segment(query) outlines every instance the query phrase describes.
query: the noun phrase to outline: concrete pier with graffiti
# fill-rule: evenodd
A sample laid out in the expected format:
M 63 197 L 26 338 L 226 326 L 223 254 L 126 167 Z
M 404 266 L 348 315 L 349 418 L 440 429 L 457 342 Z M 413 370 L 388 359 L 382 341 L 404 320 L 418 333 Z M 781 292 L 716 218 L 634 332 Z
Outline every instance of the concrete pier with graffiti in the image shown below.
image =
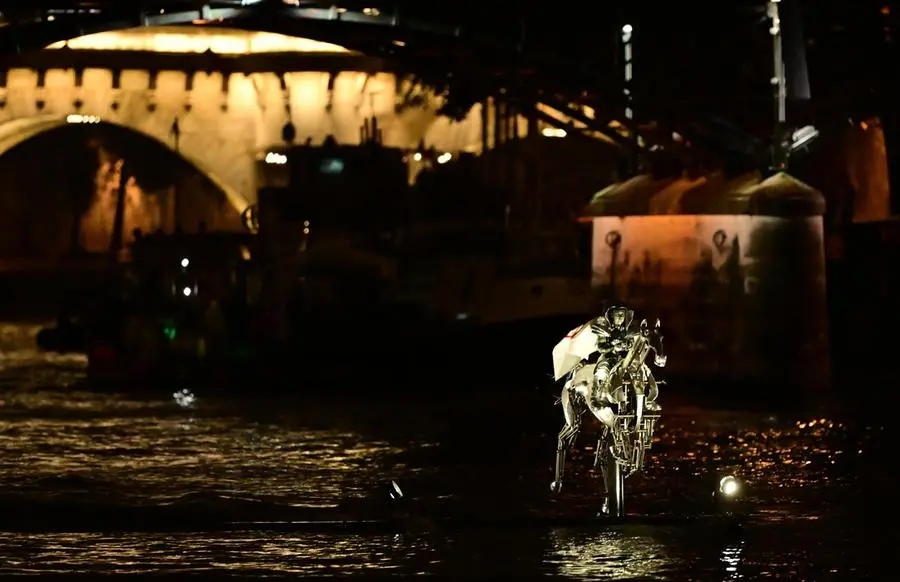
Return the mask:
M 828 384 L 828 354 L 823 227 L 824 197 L 817 191 L 783 172 L 767 178 L 755 172 L 733 177 L 718 175 L 657 180 L 643 175 L 610 186 L 595 195 L 585 212 L 593 221 L 592 286 L 598 305 L 618 301 L 667 322 L 667 339 L 673 365 L 672 373 L 721 382 L 723 387 L 761 381 L 802 394 Z

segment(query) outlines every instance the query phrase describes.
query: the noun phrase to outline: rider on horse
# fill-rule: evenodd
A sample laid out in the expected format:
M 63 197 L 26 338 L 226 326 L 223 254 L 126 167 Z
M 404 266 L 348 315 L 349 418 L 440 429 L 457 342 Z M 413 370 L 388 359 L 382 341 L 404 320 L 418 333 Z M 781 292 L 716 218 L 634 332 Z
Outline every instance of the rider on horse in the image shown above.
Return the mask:
M 599 407 L 607 408 L 609 404 L 622 400 L 620 389 L 623 371 L 616 366 L 628 352 L 636 338 L 647 333 L 644 325 L 634 325 L 634 311 L 622 306 L 615 306 L 608 309 L 605 314 L 598 317 L 590 323 L 591 329 L 597 338 L 597 356 L 596 364 L 593 368 L 593 378 L 590 380 L 590 362 L 586 360 L 580 363 L 572 375 L 574 385 L 583 382 L 596 386 L 593 395 L 594 405 L 604 403 Z M 658 395 L 658 386 L 650 371 L 646 368 L 645 373 L 648 390 L 646 408 L 652 411 L 658 410 L 659 406 L 655 401 Z M 665 365 L 664 361 L 657 361 L 656 365 Z
M 612 458 L 615 462 L 616 472 L 623 468 L 618 464 L 624 463 L 627 476 L 640 469 L 643 462 L 643 451 L 650 447 L 654 422 L 658 414 L 644 416 L 644 412 L 659 413 L 660 407 L 655 401 L 660 391 L 646 360 L 652 351 L 654 355 L 653 364 L 662 368 L 666 364 L 659 319 L 653 329 L 643 319 L 638 326 L 634 324 L 634 311 L 617 305 L 571 334 L 577 335 L 589 328 L 596 343 L 596 350 L 584 345 L 579 354 L 581 359 L 570 372 L 560 396 L 565 422 L 558 436 L 555 478 L 551 485 L 551 492 L 557 493 L 561 490 L 567 448 L 572 446 L 580 430 L 582 413 L 588 411 L 606 427 L 597 446 L 598 462 L 604 466 L 604 477 L 609 492 L 610 479 L 621 481 L 623 473 L 617 472 L 615 479 L 606 474 Z M 634 402 L 629 402 L 629 395 L 634 395 Z

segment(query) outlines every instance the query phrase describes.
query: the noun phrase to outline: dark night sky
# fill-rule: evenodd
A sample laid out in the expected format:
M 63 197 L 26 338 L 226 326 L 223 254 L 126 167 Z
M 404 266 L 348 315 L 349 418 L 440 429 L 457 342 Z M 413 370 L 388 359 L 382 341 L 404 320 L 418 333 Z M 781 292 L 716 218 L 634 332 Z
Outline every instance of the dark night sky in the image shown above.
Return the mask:
M 501 39 L 511 46 L 523 37 L 524 56 L 504 59 L 521 58 L 530 63 L 544 63 L 545 70 L 599 94 L 617 94 L 621 71 L 618 64 L 618 38 L 621 25 L 627 22 L 635 26 L 635 92 L 658 116 L 673 113 L 688 115 L 694 110 L 730 114 L 743 124 L 770 123 L 772 92 L 768 82 L 772 72 L 772 47 L 765 15 L 766 0 L 671 2 L 639 0 L 574 4 L 478 2 L 471 0 L 443 3 L 400 1 L 375 3 L 387 14 L 399 6 L 401 17 L 460 23 L 464 34 Z M 820 112 L 838 110 L 866 113 L 886 108 L 896 94 L 898 38 L 889 43 L 886 39 L 894 30 L 899 30 L 900 2 L 889 0 L 781 0 L 784 26 L 796 26 L 798 19 L 789 18 L 792 11 L 799 16 L 807 58 L 814 106 Z M 373 5 L 371 0 L 343 2 L 348 7 Z M 476 49 L 478 62 L 488 61 L 488 50 Z

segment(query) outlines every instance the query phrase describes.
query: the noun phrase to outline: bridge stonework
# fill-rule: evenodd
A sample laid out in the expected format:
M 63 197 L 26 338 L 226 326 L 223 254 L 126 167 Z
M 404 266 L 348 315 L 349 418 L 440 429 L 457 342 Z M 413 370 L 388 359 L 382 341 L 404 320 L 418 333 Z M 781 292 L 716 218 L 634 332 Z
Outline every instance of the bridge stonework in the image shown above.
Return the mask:
M 182 156 L 215 183 L 239 212 L 256 199 L 255 160 L 270 148 L 284 145 L 283 129 L 289 121 L 296 129 L 295 143 L 320 143 L 330 134 L 341 144 L 359 144 L 363 122 L 375 117 L 385 146 L 413 149 L 422 143 L 439 151 L 480 151 L 482 130 L 480 106 L 476 105 L 465 120 L 454 122 L 438 114 L 439 98 L 426 92 L 420 106 L 396 110 L 400 98 L 410 90 L 424 91 L 398 81 L 393 73 L 344 71 L 333 75 L 325 72 L 241 73 L 123 70 L 88 68 L 80 72 L 63 68 L 38 71 L 28 68 L 10 68 L 0 86 L 0 155 L 40 133 L 62 126 L 82 115 L 128 128 L 152 138 Z M 172 126 L 177 119 L 178 135 L 177 143 Z

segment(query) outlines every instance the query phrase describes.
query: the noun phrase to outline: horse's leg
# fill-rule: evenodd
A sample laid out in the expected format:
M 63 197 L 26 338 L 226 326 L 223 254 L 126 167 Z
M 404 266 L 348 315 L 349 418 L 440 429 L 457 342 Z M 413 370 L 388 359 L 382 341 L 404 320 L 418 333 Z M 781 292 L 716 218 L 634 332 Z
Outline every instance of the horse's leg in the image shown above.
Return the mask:
M 561 404 L 563 408 L 565 423 L 558 435 L 554 480 L 551 484 L 551 493 L 558 494 L 561 490 L 566 458 L 567 449 L 571 447 L 577 437 L 580 426 L 581 411 L 576 409 L 573 399 L 577 396 L 572 393 L 571 386 L 568 382 L 561 392 Z
M 580 384 L 574 388 L 583 398 L 589 411 L 608 428 L 613 429 L 615 418 L 615 414 L 612 408 L 613 401 L 609 389 L 611 377 L 608 363 L 602 360 L 597 363 L 590 385 Z
M 610 363 L 607 359 L 601 358 L 597 363 L 594 370 L 593 385 L 593 399 L 600 401 L 608 401 L 612 402 L 612 397 L 609 390 L 611 380 L 610 373 L 611 370 Z
M 602 459 L 604 448 L 609 446 L 608 442 L 611 434 L 611 428 L 604 426 L 599 436 L 595 450 L 595 457 L 594 464 L 595 468 L 600 468 L 602 463 Z
M 658 384 L 654 377 L 652 372 L 646 364 L 642 368 L 642 373 L 646 382 L 646 398 L 645 407 L 648 411 L 657 412 L 661 410 L 660 405 L 656 402 L 659 392 Z
M 604 513 L 612 517 L 624 517 L 624 475 L 622 467 L 615 457 L 612 452 L 611 431 L 605 430 L 598 442 L 595 463 L 601 467 L 605 489 L 605 499 L 603 507 Z

